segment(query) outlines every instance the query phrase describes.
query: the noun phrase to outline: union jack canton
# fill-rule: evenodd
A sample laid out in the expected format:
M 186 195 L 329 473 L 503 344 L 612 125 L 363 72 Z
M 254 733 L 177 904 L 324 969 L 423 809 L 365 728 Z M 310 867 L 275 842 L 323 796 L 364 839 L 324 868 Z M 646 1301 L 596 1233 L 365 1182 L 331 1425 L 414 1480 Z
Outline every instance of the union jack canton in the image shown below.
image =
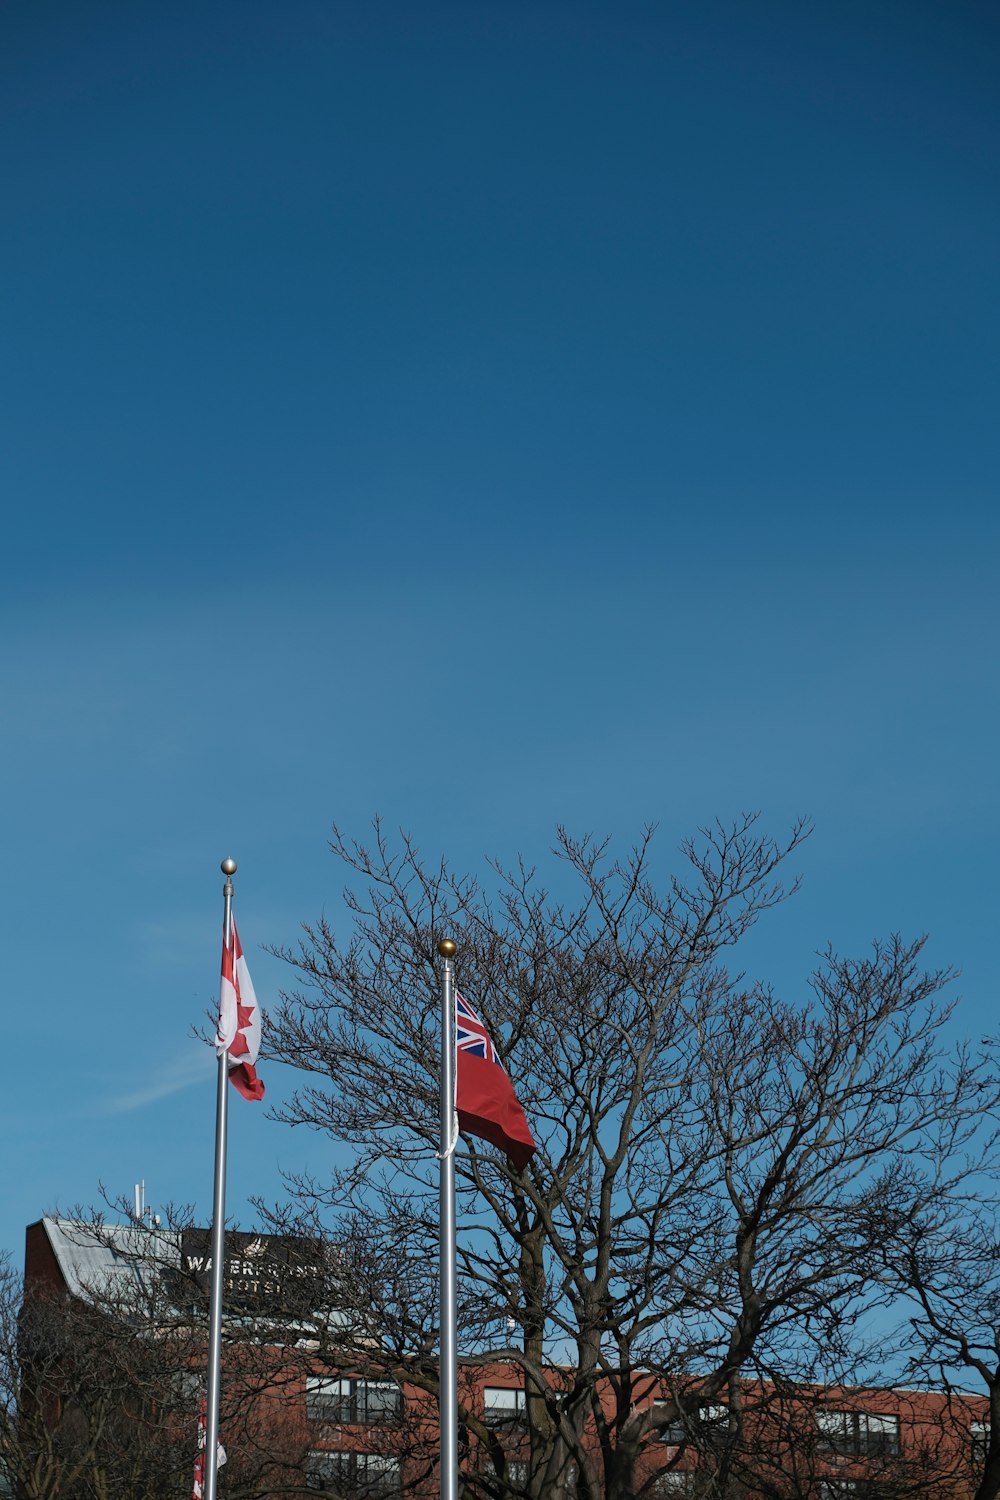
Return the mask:
M 467 1001 L 456 990 L 456 1046 L 458 1051 L 462 1051 L 494 1063 L 505 1073 L 488 1030 Z

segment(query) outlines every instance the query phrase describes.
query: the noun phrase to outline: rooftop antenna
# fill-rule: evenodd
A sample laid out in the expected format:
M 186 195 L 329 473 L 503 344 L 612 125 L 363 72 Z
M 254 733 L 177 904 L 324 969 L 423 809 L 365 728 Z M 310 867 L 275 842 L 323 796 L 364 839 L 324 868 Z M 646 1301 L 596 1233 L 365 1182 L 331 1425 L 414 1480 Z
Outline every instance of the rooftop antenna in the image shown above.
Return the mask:
M 143 1225 L 147 1224 L 151 1230 L 159 1229 L 161 1222 L 160 1216 L 153 1213 L 151 1207 L 147 1207 L 145 1199 L 145 1184 L 144 1179 L 134 1186 L 134 1210 L 133 1217 L 136 1224 Z

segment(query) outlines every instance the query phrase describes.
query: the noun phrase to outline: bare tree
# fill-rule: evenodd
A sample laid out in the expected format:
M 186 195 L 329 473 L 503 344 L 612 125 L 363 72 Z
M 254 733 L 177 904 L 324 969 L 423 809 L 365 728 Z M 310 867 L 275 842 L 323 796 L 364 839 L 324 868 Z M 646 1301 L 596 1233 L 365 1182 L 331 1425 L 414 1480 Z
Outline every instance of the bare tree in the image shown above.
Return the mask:
M 11 1419 L 3 1433 L 24 1500 L 160 1500 L 190 1491 L 196 1448 L 196 1426 L 207 1356 L 207 1231 L 193 1229 L 167 1205 L 156 1233 L 137 1223 L 110 1223 L 105 1208 L 52 1222 L 46 1230 L 58 1246 L 66 1287 L 35 1277 L 22 1298 L 19 1278 L 10 1273 L 0 1314 L 9 1333 L 3 1365 Z M 228 1456 L 220 1475 L 220 1494 L 227 1500 L 304 1496 L 321 1489 L 340 1500 L 393 1488 L 405 1464 L 406 1479 L 418 1484 L 432 1466 L 429 1425 L 418 1386 L 403 1394 L 389 1375 L 389 1362 L 371 1313 L 354 1317 L 341 1309 L 364 1307 L 370 1278 L 378 1275 L 384 1301 L 390 1275 L 395 1275 L 403 1305 L 411 1295 L 397 1269 L 372 1257 L 372 1248 L 308 1240 L 269 1242 L 256 1233 L 228 1234 L 230 1287 L 223 1326 L 223 1372 L 220 1432 Z
M 948 1404 L 939 1393 L 891 1391 L 876 1388 L 763 1383 L 746 1379 L 741 1382 L 739 1421 L 733 1421 L 731 1408 L 704 1408 L 695 1420 L 675 1424 L 670 1435 L 679 1446 L 668 1449 L 675 1472 L 687 1469 L 697 1495 L 758 1500 L 822 1500 L 847 1492 L 875 1500 L 956 1500 L 967 1495 L 962 1433 Z M 691 1454 L 698 1460 L 692 1471 Z
M 342 941 L 325 919 L 309 929 L 299 951 L 283 951 L 300 984 L 271 1015 L 270 1052 L 309 1075 L 282 1118 L 324 1131 L 351 1147 L 351 1160 L 327 1184 L 298 1180 L 299 1199 L 335 1233 L 346 1222 L 356 1242 L 395 1252 L 402 1268 L 433 1267 L 436 1239 L 438 937 L 457 938 L 459 986 L 474 999 L 509 1066 L 541 1149 L 524 1171 L 472 1140 L 458 1159 L 464 1346 L 468 1353 L 516 1358 L 525 1385 L 524 1443 L 508 1478 L 502 1451 L 490 1474 L 468 1475 L 469 1492 L 617 1500 L 653 1489 L 656 1445 L 670 1423 L 723 1403 L 734 1442 L 741 1441 L 740 1377 L 808 1379 L 850 1345 L 856 1316 L 885 1286 L 875 1273 L 880 1205 L 891 1204 L 904 1176 L 924 1152 L 940 1157 L 940 1184 L 962 1177 L 978 1118 L 997 1104 L 997 1086 L 982 1058 L 946 1051 L 940 993 L 952 976 L 920 968 L 921 944 L 890 940 L 859 961 L 826 954 L 803 1001 L 791 1004 L 726 967 L 727 954 L 786 893 L 780 870 L 808 832 L 800 823 L 781 844 L 761 834 L 751 816 L 728 829 L 717 825 L 683 846 L 684 874 L 657 876 L 650 834 L 621 862 L 603 844 L 558 833 L 559 882 L 578 894 L 551 898 L 529 866 L 494 870 L 493 892 L 439 864 L 430 869 L 405 837 L 396 850 L 377 823 L 371 849 L 334 832 L 332 850 L 350 874 L 346 898 L 352 929 Z M 427 1296 L 404 1307 L 390 1278 L 388 1299 L 371 1282 L 364 1315 L 391 1329 L 399 1374 L 435 1391 L 433 1306 Z M 489 1453 L 492 1433 L 481 1410 L 462 1412 L 471 1444 Z
M 962 1423 L 966 1436 L 964 1455 L 974 1500 L 996 1500 L 1000 1493 L 1000 1209 L 995 1158 L 986 1157 L 958 1186 L 939 1192 L 936 1172 L 897 1192 L 894 1215 L 884 1217 L 880 1244 L 887 1281 L 909 1303 L 911 1314 L 905 1329 L 908 1377 L 934 1383 L 948 1393 L 957 1423 Z M 985 1411 L 962 1390 L 961 1383 L 972 1379 L 985 1396 Z
M 27 1500 L 107 1500 L 126 1494 L 136 1500 L 164 1500 L 191 1478 L 198 1406 L 186 1405 L 180 1377 L 185 1373 L 187 1353 L 174 1337 L 164 1341 L 141 1336 L 133 1317 L 108 1317 L 106 1308 L 85 1304 L 50 1287 L 37 1287 L 25 1298 L 20 1278 L 7 1263 L 0 1278 L 0 1383 L 2 1387 L 0 1454 L 17 1492 Z

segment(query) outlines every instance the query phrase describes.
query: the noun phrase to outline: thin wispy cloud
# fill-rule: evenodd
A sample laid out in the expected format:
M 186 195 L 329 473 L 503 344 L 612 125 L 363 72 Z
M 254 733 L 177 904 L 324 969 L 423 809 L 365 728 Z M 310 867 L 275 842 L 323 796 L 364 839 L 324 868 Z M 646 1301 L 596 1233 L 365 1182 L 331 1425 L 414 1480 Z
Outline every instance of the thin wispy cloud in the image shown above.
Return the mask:
M 213 1054 L 201 1044 L 192 1043 L 191 1048 L 181 1056 L 162 1064 L 146 1077 L 141 1088 L 107 1098 L 97 1104 L 94 1112 L 103 1115 L 128 1113 L 206 1081 L 212 1074 Z

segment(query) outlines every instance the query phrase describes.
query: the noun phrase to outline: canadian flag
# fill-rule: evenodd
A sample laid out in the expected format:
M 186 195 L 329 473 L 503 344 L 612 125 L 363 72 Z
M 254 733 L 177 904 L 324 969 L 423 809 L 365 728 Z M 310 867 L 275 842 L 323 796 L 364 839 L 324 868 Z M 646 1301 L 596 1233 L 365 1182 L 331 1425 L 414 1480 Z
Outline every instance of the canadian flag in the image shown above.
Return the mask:
M 230 925 L 230 944 L 223 941 L 219 1023 L 216 1044 L 218 1056 L 229 1053 L 229 1079 L 244 1097 L 251 1100 L 262 1100 L 265 1091 L 263 1082 L 258 1078 L 255 1067 L 261 1040 L 261 1015 L 234 921 Z
M 195 1460 L 193 1490 L 193 1500 L 204 1500 L 204 1481 L 205 1453 L 207 1438 L 207 1397 L 203 1394 L 200 1399 L 198 1425 L 198 1453 Z M 217 1443 L 217 1466 L 221 1467 L 228 1460 L 223 1444 Z

